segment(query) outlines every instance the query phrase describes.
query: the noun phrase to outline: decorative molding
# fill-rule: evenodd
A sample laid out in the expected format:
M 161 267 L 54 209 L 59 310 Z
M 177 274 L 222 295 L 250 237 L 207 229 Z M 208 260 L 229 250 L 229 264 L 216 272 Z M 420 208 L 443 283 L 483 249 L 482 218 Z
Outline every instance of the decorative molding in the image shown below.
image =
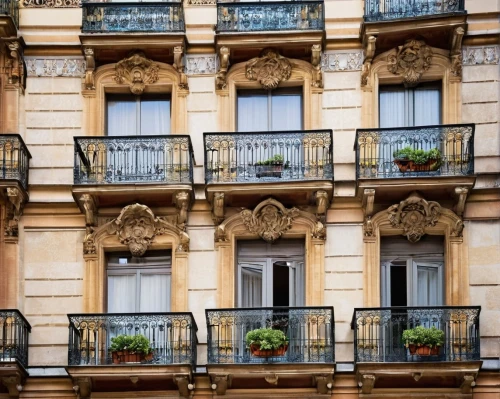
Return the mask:
M 186 66 L 185 73 L 190 76 L 190 75 L 194 75 L 215 74 L 217 70 L 217 58 L 215 54 L 208 55 L 185 55 L 185 62 Z
M 329 207 L 329 203 L 328 194 L 325 190 L 320 190 L 315 193 L 316 205 L 316 214 L 319 215 L 325 215 Z
M 327 52 L 322 55 L 322 68 L 323 72 L 334 72 L 355 71 L 359 71 L 362 69 L 363 61 L 363 51 L 357 51 L 355 52 Z
M 77 8 L 81 7 L 81 0 L 23 0 L 23 7 L 28 8 Z
M 119 84 L 129 84 L 131 92 L 136 95 L 140 95 L 144 90 L 146 84 L 152 84 L 158 81 L 159 75 L 158 77 L 159 66 L 151 60 L 146 58 L 142 50 L 134 52 L 128 57 L 118 62 L 115 67 L 115 74 L 114 79 Z M 178 72 L 181 67 L 180 64 L 174 64 Z M 179 63 L 179 55 L 178 53 L 173 56 L 177 56 L 177 60 Z M 178 83 L 180 88 L 183 83 L 182 80 Z M 175 47 L 174 52 L 179 48 Z
M 174 60 L 173 66 L 176 71 L 179 72 L 180 78 L 178 85 L 179 89 L 184 90 L 189 90 L 187 79 L 187 77 L 185 73 L 183 47 L 181 46 L 177 46 L 173 48 Z M 156 79 L 148 83 L 155 83 L 158 78 L 158 68 L 156 71 Z
M 425 44 L 425 41 L 411 39 L 406 41 L 404 45 L 396 47 L 387 59 L 387 66 L 389 71 L 396 75 L 402 76 L 405 87 L 415 87 L 420 81 L 422 74 L 430 68 L 432 61 L 433 53 L 431 47 Z
M 258 81 L 264 89 L 269 90 L 277 88 L 280 82 L 288 80 L 291 76 L 292 70 L 292 66 L 289 60 L 281 55 L 275 49 L 267 48 L 262 51 L 260 56 L 252 59 L 247 62 L 245 69 L 245 75 L 248 80 L 254 81 Z M 313 53 L 313 58 L 315 58 Z
M 362 207 L 364 211 L 365 216 L 369 217 L 373 215 L 374 206 L 375 190 L 376 189 L 364 189 L 363 194 L 362 203 Z
M 229 66 L 229 61 L 230 51 L 228 47 L 222 46 L 219 50 L 219 71 L 216 76 L 216 86 L 217 90 L 225 90 L 227 87 L 227 74 Z
M 285 232 L 291 228 L 294 218 L 298 216 L 299 212 L 297 208 L 286 209 L 281 203 L 271 198 L 260 203 L 253 211 L 248 210 L 243 210 L 240 214 L 247 229 L 251 232 L 259 235 L 264 240 L 269 243 L 272 243 L 282 236 L 284 232 Z
M 452 75 L 460 81 L 462 77 L 462 62 L 463 64 L 462 55 L 462 50 L 461 52 L 462 45 L 462 41 L 465 31 L 462 27 L 457 27 L 454 31 L 453 35 L 451 48 L 450 52 L 451 70 Z
M 177 215 L 176 222 L 177 226 L 184 231 L 186 226 L 188 215 L 189 199 L 189 193 L 185 191 L 176 194 L 175 199 L 175 203 L 177 211 Z
M 94 90 L 95 88 L 94 76 L 95 68 L 95 54 L 94 49 L 90 48 L 85 48 L 84 51 L 86 68 L 85 69 L 85 81 L 84 85 L 86 90 Z
M 493 46 L 465 47 L 462 50 L 463 66 L 486 65 L 498 65 L 499 63 L 500 45 Z
M 311 64 L 313 67 L 313 72 L 312 87 L 323 88 L 323 80 L 321 66 L 321 45 L 317 44 L 313 44 L 311 48 Z
M 19 221 L 23 211 L 24 203 L 24 198 L 21 192 L 18 188 L 14 187 L 7 187 L 6 190 L 5 196 L 7 200 L 6 203 L 5 226 L 4 232 L 4 236 L 7 237 L 18 238 L 18 227 Z
M 368 38 L 367 49 L 366 47 L 365 57 L 363 61 L 361 77 L 361 87 L 368 86 L 368 78 L 370 74 L 372 61 L 375 55 L 376 46 L 376 42 L 377 38 L 375 36 L 371 36 Z
M 24 55 L 24 41 L 19 38 L 4 39 L 3 41 L 7 49 L 7 56 L 5 62 L 5 68 L 8 78 L 7 82 L 9 85 L 13 85 L 18 88 L 24 93 L 26 86 L 26 73 Z
M 207 5 L 214 5 L 216 4 L 216 0 L 188 0 L 188 5 L 202 6 Z
M 97 211 L 97 207 L 93 197 L 89 194 L 83 194 L 79 199 L 83 208 L 85 212 L 85 218 L 86 226 L 95 226 Z
M 32 58 L 26 57 L 27 71 L 27 77 L 77 77 L 81 78 L 85 77 L 86 65 L 85 61 L 81 58 L 77 59 L 46 58 L 42 59 Z
M 224 219 L 225 214 L 224 193 L 220 192 L 216 192 L 213 197 L 212 204 L 212 219 L 214 223 L 214 224 L 219 225 Z
M 458 216 L 462 217 L 465 208 L 465 204 L 469 190 L 467 187 L 456 187 L 455 189 L 455 193 L 457 197 L 458 197 L 457 202 L 455 209 Z

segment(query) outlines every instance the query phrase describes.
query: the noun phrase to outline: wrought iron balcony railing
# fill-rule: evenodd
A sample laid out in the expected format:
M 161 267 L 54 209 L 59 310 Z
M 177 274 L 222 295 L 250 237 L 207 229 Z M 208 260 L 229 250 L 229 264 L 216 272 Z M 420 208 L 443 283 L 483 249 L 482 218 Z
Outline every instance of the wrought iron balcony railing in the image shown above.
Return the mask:
M 334 347 L 335 343 L 334 332 L 334 312 L 332 307 L 276 307 L 268 308 L 218 309 L 206 310 L 208 342 L 208 364 L 221 364 L 234 363 L 239 364 L 262 363 L 331 363 L 335 362 Z M 280 330 L 287 336 L 288 346 L 284 354 L 266 357 L 257 357 L 252 355 L 246 343 L 246 335 L 249 331 L 261 328 L 267 328 Z
M 305 0 L 297 1 L 292 1 L 235 2 L 231 1 L 217 1 L 217 32 L 241 32 L 276 31 L 301 31 L 324 30 L 324 1 L 315 1 Z
M 2 134 L 0 137 L 0 180 L 14 180 L 19 181 L 26 191 L 28 188 L 29 162 L 31 156 L 21 136 L 17 134 Z
M 365 0 L 365 11 L 364 20 L 369 22 L 395 20 L 399 19 L 432 16 L 436 16 L 450 14 L 460 14 L 465 13 L 464 4 L 464 0 Z
M 110 314 L 69 314 L 69 333 L 68 366 L 95 366 L 116 364 L 116 355 L 114 363 L 113 354 L 110 349 L 111 339 L 120 335 L 133 336 L 142 335 L 149 340 L 153 355 L 140 363 L 149 364 L 190 364 L 194 366 L 196 362 L 197 339 L 196 335 L 197 325 L 191 313 L 133 313 L 125 314 L 114 313 Z
M 14 362 L 17 360 L 25 369 L 28 365 L 28 348 L 29 334 L 31 331 L 31 326 L 21 313 L 17 310 L 13 309 L 0 309 L 0 369 L 2 362 Z
M 185 31 L 184 15 L 182 1 L 176 1 L 174 0 L 166 2 L 161 1 L 144 3 L 140 2 L 102 2 L 94 0 L 83 0 L 82 5 L 83 10 L 82 23 L 82 33 L 138 32 L 172 33 Z
M 91 136 L 75 137 L 74 184 L 105 184 L 138 183 L 191 184 L 193 180 L 193 166 L 194 162 L 193 153 L 190 137 L 185 135 L 170 135 L 166 136 Z
M 332 149 L 332 130 L 320 130 L 316 131 L 257 132 L 251 133 L 204 133 L 205 151 L 205 179 L 207 184 L 214 183 L 240 183 L 318 180 L 332 180 L 333 176 Z
M 404 362 L 427 361 L 461 361 L 480 360 L 480 345 L 479 322 L 480 307 L 453 307 L 403 307 L 381 308 L 355 308 L 351 326 L 354 331 L 354 350 L 356 362 Z M 426 328 L 435 328 L 444 332 L 444 339 L 442 345 L 437 347 L 430 355 L 412 354 L 413 350 L 409 346 L 410 342 L 403 342 L 402 336 L 404 331 L 418 326 L 422 326 Z
M 396 128 L 374 129 L 358 129 L 355 142 L 357 177 L 363 179 L 420 177 L 425 176 L 457 176 L 472 175 L 474 171 L 474 135 L 475 125 L 444 125 Z
M 0 14 L 9 16 L 12 18 L 14 23 L 17 28 L 19 27 L 19 0 L 0 0 Z

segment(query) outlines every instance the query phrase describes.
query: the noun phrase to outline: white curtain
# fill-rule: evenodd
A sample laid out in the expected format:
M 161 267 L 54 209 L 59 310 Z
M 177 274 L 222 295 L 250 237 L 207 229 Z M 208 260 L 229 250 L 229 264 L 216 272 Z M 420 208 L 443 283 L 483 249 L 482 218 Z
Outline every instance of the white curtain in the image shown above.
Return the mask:
M 438 281 L 439 281 L 438 277 L 439 269 L 436 267 L 428 267 L 417 265 L 417 302 L 416 306 L 437 306 L 442 305 L 440 299 Z
M 135 99 L 132 98 L 128 100 L 121 98 L 109 98 L 107 105 L 107 136 L 123 136 L 136 135 L 137 129 L 136 106 Z
M 237 110 L 238 120 L 238 131 L 242 132 L 265 131 L 269 131 L 268 122 L 268 104 L 267 93 L 261 94 L 253 94 L 249 95 L 243 94 L 244 95 L 238 94 Z
M 241 266 L 241 277 L 242 303 L 242 307 L 262 307 L 262 278 L 263 270 L 260 270 L 253 268 Z
M 418 88 L 414 91 L 414 126 L 437 125 L 441 123 L 441 107 L 440 90 L 437 88 L 427 88 L 424 87 Z
M 131 313 L 136 311 L 136 277 L 135 273 L 130 275 L 108 275 L 108 313 Z
M 161 135 L 170 134 L 170 100 L 163 100 L 143 99 L 141 102 L 141 110 L 140 114 L 141 122 L 141 135 Z
M 141 274 L 140 279 L 140 312 L 170 312 L 170 296 L 171 276 L 166 274 Z
M 381 87 L 379 93 L 379 128 L 401 127 L 408 126 L 408 115 L 407 111 L 408 105 L 408 100 L 405 95 L 405 91 L 403 88 L 395 87 Z
M 273 131 L 300 130 L 302 129 L 302 96 L 299 94 L 287 94 L 285 95 L 278 95 L 272 96 L 271 105 L 272 112 L 271 129 Z

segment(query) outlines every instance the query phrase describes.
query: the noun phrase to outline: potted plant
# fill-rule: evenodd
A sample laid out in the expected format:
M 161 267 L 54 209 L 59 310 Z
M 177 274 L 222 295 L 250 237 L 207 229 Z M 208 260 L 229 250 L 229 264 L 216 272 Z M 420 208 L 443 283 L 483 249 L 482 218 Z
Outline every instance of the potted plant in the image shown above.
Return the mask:
M 125 363 L 137 363 L 143 361 L 148 361 L 152 359 L 152 350 L 149 339 L 140 334 L 134 336 L 122 334 L 117 336 L 118 337 L 111 338 L 111 344 L 109 349 L 112 354 L 112 360 L 114 364 Z
M 253 356 L 259 357 L 282 356 L 286 353 L 288 346 L 288 340 L 284 333 L 280 330 L 276 330 L 268 328 L 263 328 L 250 331 L 246 334 L 246 343 L 250 350 Z
M 264 177 L 281 177 L 283 169 L 284 159 L 283 155 L 279 154 L 275 154 L 274 156 L 264 161 L 259 161 L 254 165 L 257 166 L 257 172 L 256 174 L 257 178 Z
M 407 146 L 399 150 L 393 151 L 394 162 L 402 173 L 409 171 L 437 171 L 441 165 L 441 160 L 442 156 L 439 149 L 435 148 L 428 150 L 418 149 L 414 149 L 410 146 Z
M 435 327 L 427 328 L 422 326 L 418 326 L 412 329 L 405 330 L 402 335 L 402 341 L 409 350 L 411 355 L 417 354 L 423 356 L 438 355 L 440 348 L 444 342 L 444 331 L 440 330 Z

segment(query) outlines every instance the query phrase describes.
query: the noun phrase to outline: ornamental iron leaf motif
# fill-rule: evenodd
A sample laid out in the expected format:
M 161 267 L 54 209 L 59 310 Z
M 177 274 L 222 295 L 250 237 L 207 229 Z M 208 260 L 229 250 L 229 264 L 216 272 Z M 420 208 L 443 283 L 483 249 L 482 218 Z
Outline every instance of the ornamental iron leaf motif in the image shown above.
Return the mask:
M 158 74 L 159 66 L 149 59 L 145 57 L 144 53 L 140 51 L 137 51 L 132 53 L 129 57 L 122 60 L 117 63 L 115 69 L 116 72 L 114 78 L 117 83 L 122 84 L 128 83 L 130 87 L 131 92 L 136 95 L 140 95 L 144 90 L 146 84 L 152 84 L 158 81 L 159 77 Z
M 390 54 L 388 57 L 388 69 L 391 73 L 402 76 L 405 87 L 415 87 L 419 82 L 423 73 L 429 69 L 432 61 L 433 53 L 431 47 L 426 45 L 424 41 L 411 39 L 406 41 L 404 45 L 398 46 L 394 53 Z
M 296 208 L 287 209 L 279 202 L 273 199 L 269 199 L 260 203 L 253 211 L 247 210 L 243 210 L 240 214 L 246 227 L 247 227 L 250 232 L 258 234 L 263 239 L 267 242 L 272 243 L 282 236 L 282 234 L 291 228 L 294 218 L 299 215 L 299 210 Z
M 271 90 L 277 88 L 280 82 L 288 80 L 291 76 L 292 66 L 289 60 L 279 54 L 276 50 L 269 48 L 263 50 L 260 56 L 252 59 L 246 63 L 245 74 L 247 80 L 258 81 L 264 89 Z
M 388 214 L 389 220 L 392 226 L 398 228 L 403 228 L 404 234 L 410 242 L 414 243 L 418 242 L 425 233 L 425 228 L 436 225 L 441 213 L 441 207 L 438 202 L 431 201 L 427 201 L 418 194 L 414 192 L 405 200 L 388 208 Z

